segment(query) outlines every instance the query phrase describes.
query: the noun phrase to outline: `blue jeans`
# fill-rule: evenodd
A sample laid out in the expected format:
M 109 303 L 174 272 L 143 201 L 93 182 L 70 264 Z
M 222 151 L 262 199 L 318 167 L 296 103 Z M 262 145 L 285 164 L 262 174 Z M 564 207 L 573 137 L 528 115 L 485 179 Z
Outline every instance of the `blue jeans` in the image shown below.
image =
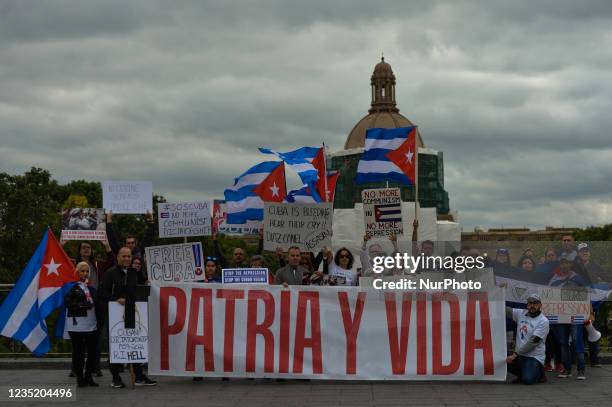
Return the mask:
M 578 371 L 584 371 L 585 366 L 584 347 L 584 329 L 583 325 L 563 324 L 552 325 L 553 334 L 554 334 L 561 348 L 561 352 L 563 364 L 566 371 L 570 372 L 572 367 L 572 362 L 575 356 Z M 570 337 L 572 343 L 570 347 Z
M 529 385 L 537 383 L 544 374 L 543 365 L 536 359 L 532 357 L 528 357 L 519 355 L 512 363 L 508 365 L 508 371 L 518 377 L 521 382 Z

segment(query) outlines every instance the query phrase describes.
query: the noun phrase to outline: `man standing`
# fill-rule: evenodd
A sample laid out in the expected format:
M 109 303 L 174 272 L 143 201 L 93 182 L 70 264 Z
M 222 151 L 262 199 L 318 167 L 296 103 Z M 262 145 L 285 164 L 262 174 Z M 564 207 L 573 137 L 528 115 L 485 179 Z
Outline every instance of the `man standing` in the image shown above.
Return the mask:
M 130 267 L 132 258 L 132 251 L 129 247 L 124 247 L 119 250 L 117 257 L 117 265 L 109 269 L 104 274 L 99 289 L 100 300 L 104 307 L 105 319 L 108 320 L 108 302 L 115 301 L 124 306 L 126 310 L 125 315 L 125 323 L 126 327 L 134 323 L 136 287 L 138 283 L 143 284 L 145 281 L 139 281 L 139 276 L 136 270 Z M 155 386 L 157 382 L 149 379 L 142 371 L 142 364 L 134 364 L 133 368 L 136 377 L 135 386 Z M 110 371 L 112 375 L 112 382 L 111 387 L 116 388 L 124 388 L 125 386 L 119 374 L 121 368 L 121 364 L 110 364 Z
M 288 248 L 287 265 L 278 269 L 274 279 L 274 284 L 281 284 L 285 287 L 292 285 L 302 285 L 304 276 L 308 274 L 308 270 L 304 267 L 300 265 L 301 255 L 301 250 L 295 246 Z
M 558 257 L 565 257 L 570 261 L 574 261 L 577 255 L 577 251 L 575 249 L 575 240 L 573 236 L 569 235 L 563 235 L 562 238 L 562 244 L 560 254 L 559 252 Z
M 508 371 L 517 376 L 516 383 L 532 384 L 546 380 L 544 373 L 545 349 L 545 344 L 549 329 L 549 321 L 541 311 L 541 299 L 538 294 L 530 294 L 527 299 L 527 310 L 521 309 L 506 308 L 506 313 L 508 317 L 513 319 L 517 323 L 516 344 L 515 351 L 505 359 L 508 366 Z

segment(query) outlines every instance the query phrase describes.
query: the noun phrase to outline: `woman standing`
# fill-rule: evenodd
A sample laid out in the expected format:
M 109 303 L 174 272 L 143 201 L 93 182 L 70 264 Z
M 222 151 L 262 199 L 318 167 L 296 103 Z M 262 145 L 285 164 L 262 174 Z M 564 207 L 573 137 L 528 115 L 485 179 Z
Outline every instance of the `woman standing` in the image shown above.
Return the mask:
M 66 296 L 65 301 L 67 310 L 66 327 L 72 342 L 72 369 L 76 376 L 78 387 L 97 386 L 91 375 L 95 372 L 98 349 L 98 323 L 101 319 L 96 316 L 95 295 L 95 288 L 89 284 L 88 279 L 90 268 L 88 262 L 79 262 L 76 267 L 79 280 L 70 290 Z M 86 352 L 87 354 L 87 361 L 84 375 L 83 370 Z

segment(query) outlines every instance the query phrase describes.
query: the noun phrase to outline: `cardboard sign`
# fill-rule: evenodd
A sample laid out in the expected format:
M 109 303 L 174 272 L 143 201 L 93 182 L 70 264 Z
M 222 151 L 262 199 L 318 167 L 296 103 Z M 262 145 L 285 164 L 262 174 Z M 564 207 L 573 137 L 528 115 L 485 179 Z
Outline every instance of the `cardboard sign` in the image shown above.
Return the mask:
M 542 300 L 542 311 L 553 325 L 554 323 L 563 324 L 581 324 L 588 319 L 591 308 L 590 295 L 588 291 L 584 290 L 575 290 L 567 288 L 543 287 L 539 287 L 539 294 Z
M 223 284 L 268 284 L 269 282 L 268 277 L 269 273 L 267 268 L 231 268 L 229 269 L 222 269 L 222 280 Z
M 62 227 L 61 236 L 61 240 L 106 240 L 105 211 L 101 208 L 71 208 L 62 210 L 61 223 Z
M 262 222 L 250 220 L 243 224 L 227 224 L 227 218 L 226 205 L 225 200 L 213 200 L 212 232 L 227 235 L 257 235 L 262 228 Z
M 210 207 L 208 202 L 186 202 L 184 203 L 162 203 L 158 204 L 158 214 L 159 238 L 165 238 L 199 236 L 211 236 L 211 220 Z
M 362 191 L 362 197 L 364 218 L 365 232 L 369 237 L 376 237 L 394 235 L 403 235 L 402 210 L 400 188 L 381 188 L 379 189 L 367 189 Z
M 109 310 L 109 351 L 110 363 L 144 363 L 148 362 L 148 323 L 147 302 L 136 302 L 136 323 L 134 328 L 126 329 L 124 323 L 124 311 L 125 307 L 114 301 L 108 302 Z
M 153 246 L 145 248 L 145 252 L 149 281 L 169 281 L 180 282 L 205 281 L 202 245 L 199 241 L 187 243 L 158 246 Z
M 147 212 L 153 213 L 152 202 L 152 182 L 148 181 L 102 181 L 103 199 L 103 206 L 108 211 L 112 211 L 113 214 L 143 214 Z
M 264 249 L 273 251 L 278 247 L 285 249 L 295 245 L 304 251 L 317 252 L 322 248 L 331 246 L 332 226 L 333 211 L 331 203 L 308 204 L 304 203 L 279 203 L 265 202 L 264 213 Z

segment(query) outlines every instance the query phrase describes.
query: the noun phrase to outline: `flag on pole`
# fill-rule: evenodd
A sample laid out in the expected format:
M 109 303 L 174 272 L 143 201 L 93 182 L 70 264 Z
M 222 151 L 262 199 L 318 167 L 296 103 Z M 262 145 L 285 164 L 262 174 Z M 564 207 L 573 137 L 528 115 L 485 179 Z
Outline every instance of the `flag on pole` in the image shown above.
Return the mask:
M 389 129 L 376 128 L 368 129 L 366 133 L 364 153 L 358 165 L 356 183 L 360 184 L 385 181 L 395 181 L 407 185 L 415 185 L 417 177 L 417 126 Z
M 286 195 L 286 186 L 283 162 L 275 161 L 269 161 L 260 163 L 254 166 L 235 179 L 234 185 L 224 191 L 226 203 L 227 219 L 227 224 L 244 224 L 249 220 L 263 220 L 263 215 L 264 201 L 267 200 L 278 202 L 282 202 Z
M 317 203 L 321 201 L 320 195 L 316 190 L 316 185 L 320 175 L 318 170 L 314 165 L 313 161 L 317 155 L 320 155 L 323 149 L 320 147 L 303 147 L 296 150 L 285 152 L 277 152 L 277 151 L 265 148 L 259 148 L 259 151 L 265 154 L 272 154 L 277 156 L 295 170 L 303 183 L 311 187 L 315 190 L 313 196 Z
M 64 298 L 71 287 L 68 283 L 77 281 L 74 265 L 50 230 L 48 229 L 15 285 L 0 307 L 0 335 L 20 341 L 36 356 L 42 356 L 50 350 L 50 341 L 45 319 L 51 312 L 64 305 Z
M 317 203 L 321 201 L 316 201 L 311 192 L 311 188 L 307 185 L 303 185 L 300 189 L 288 192 L 286 197 L 285 202 L 290 202 Z M 332 202 L 334 198 L 335 187 L 339 174 L 340 173 L 336 171 L 327 176 L 327 193 L 326 197 L 325 202 Z M 323 184 L 320 180 L 316 185 L 321 185 Z

